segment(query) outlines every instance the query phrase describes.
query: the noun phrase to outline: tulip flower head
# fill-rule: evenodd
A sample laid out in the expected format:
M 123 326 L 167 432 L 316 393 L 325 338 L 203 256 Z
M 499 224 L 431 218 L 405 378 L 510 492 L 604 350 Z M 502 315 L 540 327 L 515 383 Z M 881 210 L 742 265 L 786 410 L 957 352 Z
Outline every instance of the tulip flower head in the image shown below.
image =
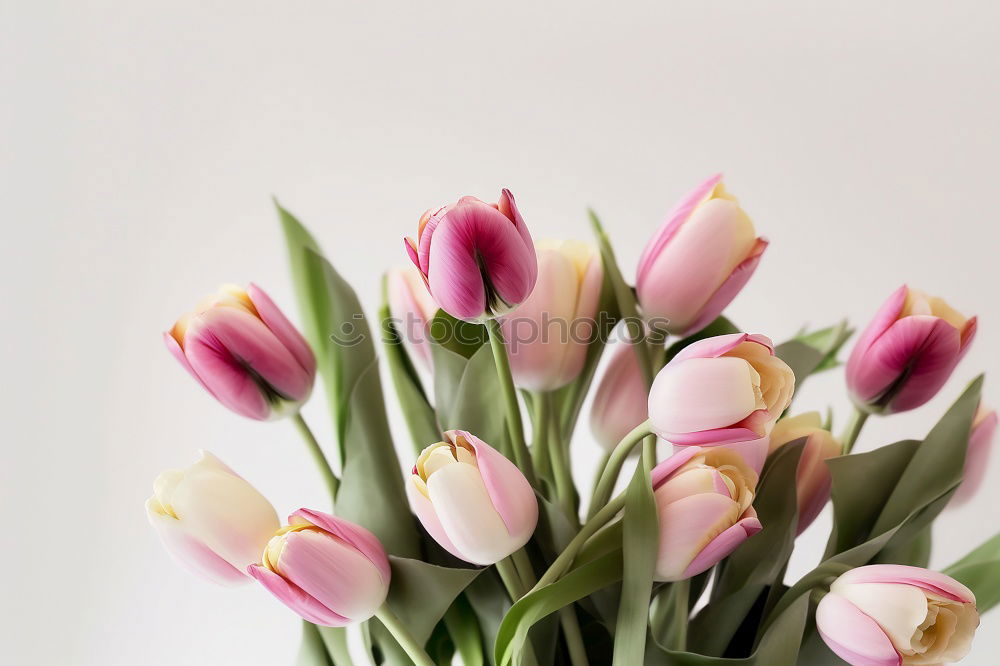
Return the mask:
M 831 487 L 831 475 L 825 460 L 841 455 L 842 446 L 827 429 L 822 428 L 820 413 L 810 412 L 793 417 L 787 417 L 779 420 L 771 432 L 769 440 L 771 454 L 786 444 L 804 437 L 807 439 L 798 464 L 796 482 L 796 492 L 798 508 L 798 532 L 800 533 L 813 522 L 829 499 Z
M 246 567 L 257 560 L 262 549 L 279 525 L 277 514 L 271 504 L 253 487 L 212 454 L 202 450 L 198 461 L 185 469 L 168 470 L 159 475 L 154 483 L 154 494 L 146 502 L 147 519 L 158 533 L 165 547 L 177 561 L 197 574 L 223 585 L 239 584 L 248 580 L 245 574 Z
M 551 391 L 572 382 L 582 370 L 593 332 L 603 277 L 602 259 L 594 246 L 576 241 L 557 241 L 543 240 L 536 245 L 538 269 L 538 277 L 531 293 L 512 314 L 501 319 L 514 381 L 519 387 L 534 391 Z
M 721 175 L 715 175 L 687 194 L 670 212 L 660 228 L 644 249 L 639 261 L 636 280 L 636 295 L 646 317 L 669 320 L 666 328 L 671 333 L 687 336 L 700 330 L 713 321 L 736 296 L 753 274 L 768 243 L 765 239 L 757 237 L 752 222 L 733 196 L 723 187 Z
M 398 332 L 411 357 L 416 359 L 417 363 L 427 371 L 432 371 L 431 344 L 429 327 L 438 310 L 438 306 L 429 292 L 419 271 L 412 267 L 391 269 L 387 274 L 387 295 L 390 312 L 396 323 Z
M 426 530 L 443 548 L 462 560 L 479 565 L 492 565 L 524 546 L 534 531 L 538 517 L 538 508 L 533 489 L 517 467 L 489 445 L 466 431 L 451 430 L 445 433 L 447 440 L 425 448 L 418 458 L 406 487 L 411 506 Z
M 300 508 L 289 517 L 289 525 L 277 531 L 268 542 L 259 562 L 249 566 L 248 573 L 276 597 L 307 621 L 324 626 L 337 627 L 369 619 L 380 608 L 387 595 L 391 574 L 388 558 L 379 540 L 369 531 L 350 522 L 322 512 Z
M 193 311 L 181 317 L 164 337 L 167 348 L 200 384 L 222 404 L 239 414 L 257 420 L 270 420 L 296 412 L 310 395 L 315 380 L 316 362 L 309 345 L 268 296 L 252 283 L 246 290 L 234 285 L 225 285 L 215 294 L 201 301 Z
M 869 565 L 850 570 L 836 579 L 816 609 L 816 624 L 822 638 L 834 653 L 853 666 L 900 666 L 935 665 L 959 661 L 968 653 L 979 619 L 974 595 L 966 586 L 943 574 L 915 567 L 899 565 Z
M 966 502 L 974 496 L 984 480 L 992 450 L 998 425 L 998 416 L 996 411 L 980 405 L 975 416 L 970 433 L 966 459 L 963 472 L 963 479 L 953 499 L 952 504 L 957 506 Z
M 630 432 L 648 418 L 647 408 L 648 390 L 634 349 L 628 344 L 619 344 L 613 353 L 606 369 L 597 387 L 590 413 L 590 428 L 597 442 L 606 450 L 611 451 Z
M 441 308 L 456 318 L 468 321 L 481 322 L 509 312 L 528 297 L 534 286 L 537 274 L 537 262 L 533 242 L 509 190 L 504 189 L 497 204 L 489 204 L 468 195 L 454 204 L 426 211 L 420 220 L 417 238 L 405 238 L 409 256 L 424 278 L 432 295 Z
M 736 333 L 708 338 L 694 343 L 680 351 L 658 374 L 649 393 L 648 411 L 652 428 L 657 435 L 678 446 L 700 445 L 707 446 L 759 440 L 769 434 L 775 422 L 790 403 L 794 387 L 794 375 L 788 365 L 774 355 L 772 342 L 766 336 Z
M 659 549 L 654 579 L 661 581 L 675 581 L 689 578 L 705 571 L 730 554 L 748 538 L 761 530 L 762 526 L 752 506 L 758 475 L 737 452 L 724 447 L 687 447 L 655 467 L 652 472 L 652 481 L 659 522 Z
M 968 349 L 976 330 L 976 317 L 966 318 L 942 300 L 903 286 L 888 299 L 855 344 L 846 366 L 846 379 L 854 402 L 867 412 L 887 414 L 909 410 L 923 405 L 939 391 Z

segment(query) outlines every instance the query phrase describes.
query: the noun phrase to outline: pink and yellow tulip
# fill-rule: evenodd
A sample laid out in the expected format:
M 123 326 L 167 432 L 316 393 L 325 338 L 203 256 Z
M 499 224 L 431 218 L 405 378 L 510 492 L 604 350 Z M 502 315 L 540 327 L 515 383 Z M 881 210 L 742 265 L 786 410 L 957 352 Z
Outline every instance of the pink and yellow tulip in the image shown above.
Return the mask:
M 634 349 L 628 344 L 619 344 L 612 354 L 607 367 L 597 386 L 590 413 L 590 426 L 592 434 L 600 445 L 609 452 L 631 431 L 648 418 L 647 406 L 648 390 Z
M 424 370 L 432 371 L 431 345 L 429 327 L 438 310 L 438 306 L 429 292 L 419 271 L 412 267 L 391 269 L 387 274 L 387 296 L 391 315 L 396 321 L 397 331 L 409 353 Z
M 966 502 L 974 496 L 983 483 L 991 456 L 998 424 L 998 416 L 996 411 L 980 405 L 975 416 L 971 429 L 963 475 L 963 479 L 953 498 L 953 504 L 957 506 Z
M 798 532 L 800 533 L 813 522 L 830 498 L 831 484 L 831 474 L 825 460 L 841 455 L 841 445 L 828 430 L 822 428 L 820 413 L 810 412 L 793 417 L 786 417 L 777 422 L 769 437 L 769 455 L 773 453 L 786 444 L 804 437 L 807 439 L 798 464 L 796 481 L 796 492 L 798 508 Z

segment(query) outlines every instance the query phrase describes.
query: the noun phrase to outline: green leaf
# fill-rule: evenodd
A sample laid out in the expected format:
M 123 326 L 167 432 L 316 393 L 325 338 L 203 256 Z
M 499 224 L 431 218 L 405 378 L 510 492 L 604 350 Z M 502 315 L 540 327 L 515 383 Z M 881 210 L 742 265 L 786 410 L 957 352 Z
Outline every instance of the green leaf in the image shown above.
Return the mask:
M 342 627 L 331 627 L 315 626 L 318 632 L 323 641 L 327 652 L 335 666 L 352 666 L 353 662 L 348 647 L 347 630 Z
M 302 639 L 295 666 L 335 666 L 328 653 L 323 640 L 316 625 L 303 620 L 302 625 Z
M 499 403 L 500 385 L 491 349 L 488 345 L 482 346 L 470 357 L 466 357 L 436 342 L 431 347 L 435 370 L 434 376 L 437 416 L 442 430 L 461 429 L 471 432 L 500 450 L 506 438 L 505 411 Z
M 741 332 L 739 328 L 724 316 L 719 316 L 703 329 L 672 344 L 666 349 L 665 364 L 671 360 L 682 350 L 695 342 L 711 337 Z
M 459 320 L 442 310 L 438 310 L 435 317 L 431 321 L 428 328 L 429 336 L 434 343 L 466 358 L 470 358 L 484 346 L 488 346 L 489 341 L 488 332 L 485 325 Z
M 795 375 L 797 385 L 801 385 L 809 375 L 839 366 L 837 354 L 853 333 L 845 320 L 836 325 L 808 333 L 799 334 L 795 338 L 777 346 L 775 350 L 776 355 L 787 363 L 792 369 Z
M 419 560 L 390 556 L 392 578 L 387 603 L 395 615 L 401 619 L 418 642 L 423 643 L 429 638 L 435 626 L 439 622 L 458 595 L 481 573 L 483 569 L 462 569 L 437 566 Z
M 490 568 L 476 579 L 466 590 L 465 594 L 474 612 L 483 635 L 483 641 L 486 648 L 486 654 L 490 664 L 495 664 L 493 647 L 496 642 L 501 623 L 511 606 L 508 595 L 494 567 Z
M 444 615 L 443 621 L 459 655 L 464 666 L 484 666 L 484 640 L 477 621 L 475 612 L 466 596 L 461 593 Z
M 903 542 L 891 541 L 875 559 L 872 563 L 885 564 L 896 564 L 927 568 L 930 561 L 932 546 L 932 534 L 931 525 L 927 525 L 911 540 Z
M 971 552 L 967 556 L 945 569 L 944 573 L 954 578 L 971 589 L 976 596 L 977 606 L 981 615 L 1000 603 L 1000 534 L 998 534 Z

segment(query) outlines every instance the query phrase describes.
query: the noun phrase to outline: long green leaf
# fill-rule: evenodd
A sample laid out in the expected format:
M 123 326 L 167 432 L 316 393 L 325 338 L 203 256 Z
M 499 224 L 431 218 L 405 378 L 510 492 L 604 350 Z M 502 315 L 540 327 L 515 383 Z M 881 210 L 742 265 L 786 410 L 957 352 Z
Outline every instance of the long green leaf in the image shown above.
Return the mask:
M 809 333 L 801 334 L 775 348 L 775 354 L 791 367 L 796 379 L 796 385 L 800 386 L 810 375 L 838 366 L 839 362 L 836 357 L 853 332 L 845 320 L 838 324 Z
M 335 666 L 352 666 L 353 662 L 348 647 L 347 630 L 342 627 L 329 627 L 317 626 L 316 628 L 323 641 L 327 652 Z
M 1000 603 L 1000 534 L 998 534 L 971 552 L 965 557 L 947 568 L 944 572 L 970 588 L 976 596 L 977 607 L 980 613 L 984 613 Z
M 468 358 L 442 345 L 436 343 L 431 346 L 434 363 L 435 399 L 438 421 L 443 430 L 454 429 L 468 430 L 500 450 L 506 437 L 505 411 L 497 405 L 500 388 L 492 352 L 489 346 L 482 346 Z
M 302 625 L 302 638 L 295 666 L 341 666 L 332 661 L 323 640 L 316 625 L 303 620 Z
M 402 620 L 417 641 L 423 643 L 429 638 L 436 624 L 442 619 L 456 597 L 481 573 L 483 569 L 462 569 L 437 566 L 419 560 L 390 556 L 392 578 L 387 603 L 394 614 Z
M 454 644 L 464 666 L 482 666 L 484 662 L 484 655 L 485 643 L 475 613 L 467 597 L 461 593 L 443 617 L 443 622 Z

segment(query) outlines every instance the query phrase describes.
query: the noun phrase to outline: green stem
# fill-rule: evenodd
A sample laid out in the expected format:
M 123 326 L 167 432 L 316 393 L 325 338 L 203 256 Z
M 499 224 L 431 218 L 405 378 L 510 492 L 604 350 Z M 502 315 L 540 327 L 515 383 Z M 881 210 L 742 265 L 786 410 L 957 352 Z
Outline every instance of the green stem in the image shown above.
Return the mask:
M 591 518 L 582 527 L 580 531 L 569 543 L 539 580 L 534 589 L 542 587 L 556 581 L 569 568 L 577 554 L 587 541 L 591 537 L 609 522 L 622 510 L 625 500 L 623 493 L 608 502 Z
M 596 485 L 588 511 L 588 518 L 594 516 L 599 509 L 607 503 L 610 498 L 625 460 L 630 452 L 651 433 L 649 420 L 647 420 L 629 432 L 611 453 Z
M 558 419 L 550 417 L 548 421 L 550 429 L 550 435 L 548 439 L 548 448 L 554 477 L 556 496 L 568 518 L 575 528 L 579 526 L 579 518 L 574 499 L 575 488 L 569 462 L 567 458 L 567 450 L 560 433 Z M 538 397 L 546 403 L 546 410 L 550 415 L 555 416 L 555 405 L 551 392 Z
M 491 319 L 486 322 L 494 359 L 497 370 L 507 414 L 507 426 L 513 450 L 515 462 L 533 487 L 537 487 L 537 483 L 532 465 L 531 457 L 524 439 L 523 425 L 515 387 L 510 369 L 509 361 L 502 334 L 500 323 L 495 319 Z
M 674 649 L 681 652 L 686 651 L 688 625 L 690 609 L 689 610 L 690 579 L 685 579 L 674 583 L 673 596 L 674 605 L 673 614 L 674 632 L 673 630 Z
M 323 477 L 332 501 L 335 502 L 340 483 L 339 479 L 334 472 L 325 456 L 319 443 L 301 414 L 297 412 L 291 419 L 304 439 L 316 465 Z
M 869 413 L 855 407 L 853 412 L 842 437 L 842 451 L 843 455 L 850 454 L 861 431 L 861 430 L 869 416 Z
M 550 430 L 548 421 L 553 417 L 548 401 L 544 400 L 541 395 L 535 394 L 533 402 L 533 441 L 531 451 L 536 473 L 540 478 L 551 479 L 552 472 L 548 444 Z
M 589 666 L 577 616 L 571 605 L 570 606 L 561 608 L 558 613 L 561 627 L 563 631 L 569 653 L 572 666 Z M 524 589 L 529 590 L 535 586 L 537 581 L 535 577 L 534 570 L 525 550 L 521 548 L 510 556 Z
M 512 603 L 516 603 L 526 592 L 528 588 L 525 587 L 520 574 L 512 556 L 499 560 L 495 565 L 498 572 L 510 597 Z
M 593 482 L 592 481 L 591 498 L 595 495 L 597 491 L 599 483 L 604 470 L 608 465 L 612 452 L 608 451 L 603 454 L 596 467 Z
M 383 604 L 375 614 L 375 615 L 393 636 L 416 666 L 437 666 L 433 661 L 400 620 L 389 608 L 387 604 Z

